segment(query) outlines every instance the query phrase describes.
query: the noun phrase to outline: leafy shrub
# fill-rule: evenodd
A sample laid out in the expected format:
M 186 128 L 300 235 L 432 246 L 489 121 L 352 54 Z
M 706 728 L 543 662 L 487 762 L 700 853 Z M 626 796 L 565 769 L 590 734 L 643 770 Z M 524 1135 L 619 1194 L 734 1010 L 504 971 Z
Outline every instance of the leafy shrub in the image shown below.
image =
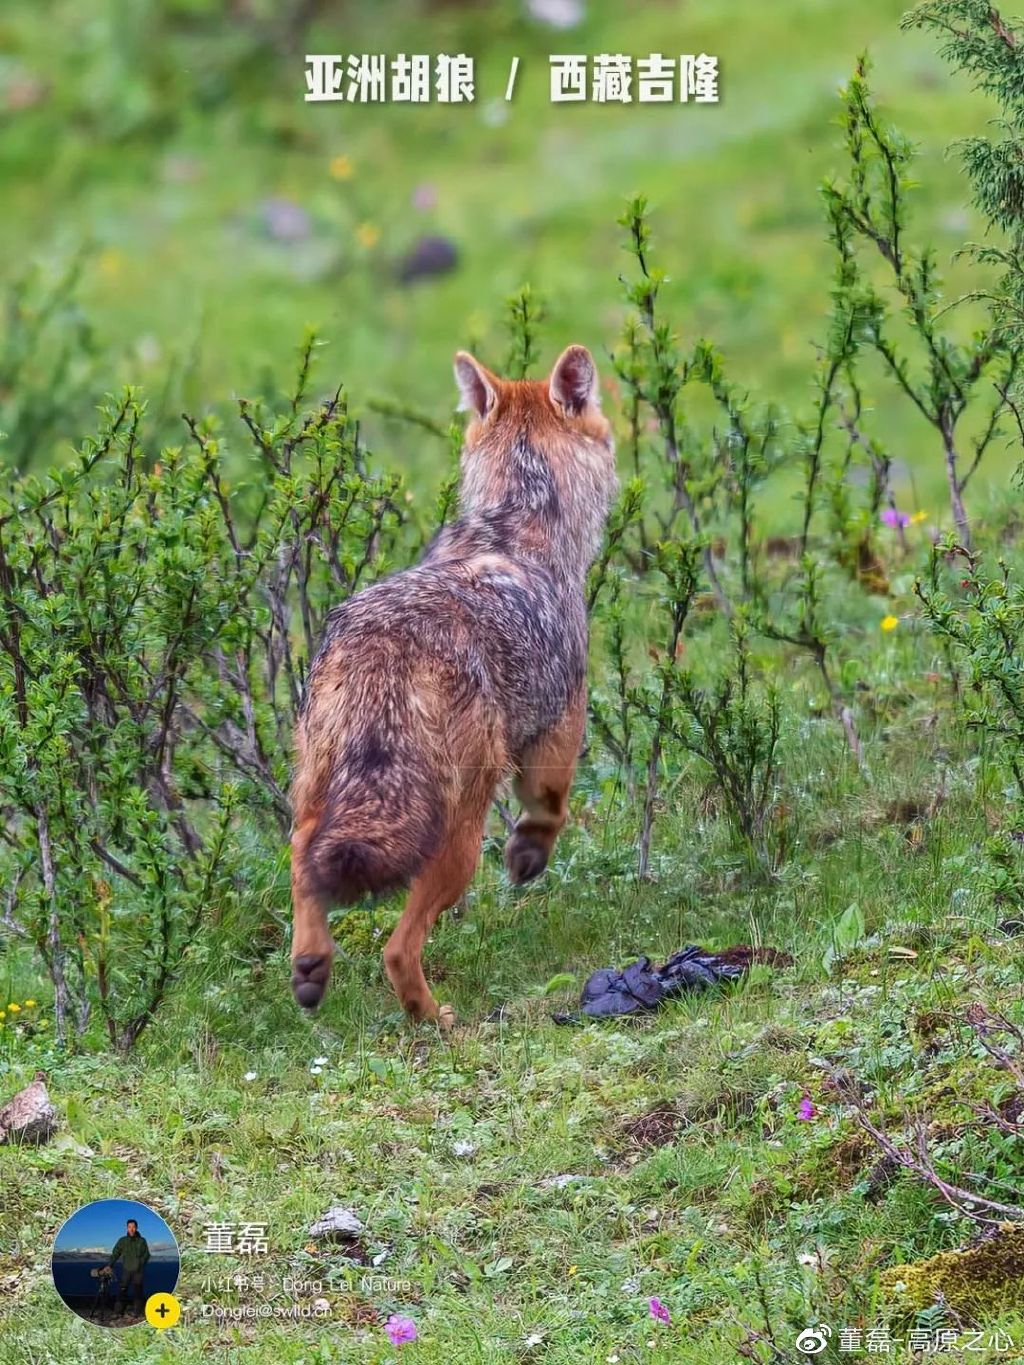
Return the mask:
M 288 830 L 287 773 L 290 738 L 305 669 L 328 608 L 388 564 L 409 522 L 396 501 L 398 479 L 372 477 L 340 393 L 301 416 L 313 342 L 305 351 L 299 391 L 281 414 L 241 405 L 250 454 L 231 451 L 212 423 L 188 422 L 191 440 L 152 459 L 144 449 L 142 405 L 133 391 L 107 405 L 100 434 L 84 444 L 71 465 L 39 479 L 9 475 L 0 496 L 0 784 L 3 795 L 3 880 L 12 887 L 6 920 L 37 947 L 54 984 L 57 1034 L 84 1030 L 96 1005 L 113 1044 L 129 1048 L 152 1016 L 201 927 L 227 898 L 244 895 L 247 877 L 238 826 L 243 820 L 279 847 Z

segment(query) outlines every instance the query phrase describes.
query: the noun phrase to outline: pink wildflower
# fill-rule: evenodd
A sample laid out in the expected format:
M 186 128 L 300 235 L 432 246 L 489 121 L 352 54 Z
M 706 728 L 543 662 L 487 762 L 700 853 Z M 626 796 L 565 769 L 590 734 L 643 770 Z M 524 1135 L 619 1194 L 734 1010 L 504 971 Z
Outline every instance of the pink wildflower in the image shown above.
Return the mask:
M 416 1341 L 418 1335 L 415 1323 L 411 1318 L 398 1314 L 391 1314 L 384 1327 L 384 1331 L 392 1345 L 397 1346 L 402 1344 Z

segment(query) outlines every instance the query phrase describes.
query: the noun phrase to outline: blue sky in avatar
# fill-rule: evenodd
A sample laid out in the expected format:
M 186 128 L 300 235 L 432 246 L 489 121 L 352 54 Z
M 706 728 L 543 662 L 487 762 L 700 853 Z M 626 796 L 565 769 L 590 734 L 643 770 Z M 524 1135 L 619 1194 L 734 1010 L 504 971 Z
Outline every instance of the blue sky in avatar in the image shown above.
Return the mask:
M 109 1254 L 118 1238 L 127 1232 L 127 1219 L 137 1219 L 140 1234 L 148 1240 L 151 1256 L 156 1259 L 177 1259 L 177 1250 L 173 1235 L 164 1220 L 143 1205 L 131 1200 L 114 1199 L 98 1201 L 85 1206 L 70 1217 L 58 1234 L 54 1248 L 56 1253 L 80 1252 L 94 1250 Z

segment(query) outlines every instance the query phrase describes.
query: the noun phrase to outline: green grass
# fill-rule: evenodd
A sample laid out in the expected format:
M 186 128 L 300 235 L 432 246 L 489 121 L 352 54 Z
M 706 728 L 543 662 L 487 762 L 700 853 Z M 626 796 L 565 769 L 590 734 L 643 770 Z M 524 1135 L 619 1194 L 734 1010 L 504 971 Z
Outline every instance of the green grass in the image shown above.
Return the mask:
M 305 105 L 302 57 L 255 44 L 250 25 L 218 22 L 201 3 L 179 7 L 172 23 L 155 2 L 139 3 L 130 25 L 104 0 L 88 8 L 55 0 L 44 19 L 36 5 L 14 4 L 0 25 L 10 51 L 9 70 L 49 81 L 46 98 L 7 119 L 0 163 L 6 185 L 0 256 L 14 274 L 30 259 L 51 265 L 89 243 L 81 300 L 105 355 L 103 387 L 126 379 L 146 385 L 170 432 L 181 409 L 252 392 L 290 361 L 305 325 L 315 325 L 330 347 L 328 369 L 363 406 L 376 395 L 396 396 L 446 419 L 454 399 L 449 364 L 455 347 L 475 344 L 496 365 L 507 348 L 500 327 L 504 297 L 526 280 L 547 300 L 546 349 L 579 339 L 599 351 L 614 340 L 625 311 L 616 276 L 625 263 L 615 222 L 628 195 L 643 191 L 652 201 L 660 262 L 671 277 L 664 304 L 688 341 L 705 334 L 723 348 L 734 378 L 797 409 L 807 404 L 814 346 L 824 327 L 831 265 L 817 185 L 839 165 L 836 92 L 864 48 L 875 57 L 877 94 L 893 118 L 921 146 L 919 224 L 949 271 L 950 298 L 967 288 L 969 266 L 950 257 L 981 226 L 964 206 L 964 178 L 946 146 L 992 115 L 984 101 L 949 76 L 926 36 L 899 33 L 900 0 L 868 0 L 853 7 L 803 0 L 769 6 L 744 0 L 725 13 L 710 0 L 631 7 L 598 0 L 579 31 L 561 35 L 522 18 L 517 5 L 422 9 L 414 5 L 325 7 L 302 50 L 468 52 L 478 55 L 478 101 L 463 107 Z M 717 106 L 558 106 L 547 101 L 547 56 L 563 51 L 710 51 L 722 58 L 722 102 Z M 941 464 L 915 414 L 880 385 L 878 426 L 896 456 L 915 472 L 921 505 L 936 513 L 945 502 Z M 393 265 L 419 233 L 450 234 L 462 257 L 457 272 L 410 289 L 396 284 Z M 369 441 L 417 470 L 435 468 L 441 452 L 368 413 Z M 310 236 L 294 244 L 269 239 L 259 206 L 280 195 L 310 214 Z M 502 99 L 511 54 L 522 57 L 517 98 L 507 107 Z M 424 183 L 436 191 L 436 209 L 416 211 L 411 196 Z M 340 155 L 350 159 L 351 179 L 333 179 L 330 166 Z M 357 235 L 366 223 L 380 236 L 370 248 Z
M 626 831 L 587 782 L 575 795 L 576 818 L 546 879 L 524 894 L 507 889 L 491 843 L 463 914 L 440 925 L 430 945 L 428 974 L 463 1019 L 451 1043 L 399 1022 L 374 948 L 342 957 L 326 1005 L 313 1021 L 298 1017 L 289 997 L 285 954 L 275 930 L 285 898 L 256 906 L 199 946 L 182 984 L 132 1060 L 53 1054 L 40 1038 L 7 1036 L 4 1090 L 44 1065 L 66 1120 L 60 1142 L 36 1151 L 0 1148 L 3 1211 L 0 1274 L 5 1285 L 0 1361 L 93 1359 L 97 1332 L 62 1310 L 47 1279 L 50 1240 L 80 1201 L 129 1193 L 150 1202 L 168 1218 L 182 1245 L 184 1324 L 164 1339 L 134 1328 L 104 1347 L 109 1360 L 385 1361 L 395 1354 L 368 1314 L 411 1313 L 421 1338 L 400 1355 L 411 1361 L 732 1361 L 745 1330 L 771 1328 L 784 1351 L 811 1320 L 868 1328 L 887 1320 L 870 1271 L 962 1244 L 972 1227 L 912 1175 L 873 1185 L 879 1153 L 860 1133 L 849 1105 L 827 1082 L 821 1059 L 850 1070 L 874 1097 L 871 1110 L 898 1131 L 905 1109 L 955 1127 L 1001 1084 L 961 1020 L 974 999 L 1018 1015 L 1024 942 L 994 928 L 1001 915 L 975 887 L 971 869 L 983 822 L 967 792 L 971 762 L 964 751 L 945 754 L 948 796 L 915 836 L 894 803 L 936 793 L 935 761 L 916 739 L 935 702 L 908 683 L 886 704 L 885 682 L 910 645 L 893 642 L 864 662 L 881 715 L 867 736 L 872 782 L 854 778 L 831 720 L 808 718 L 786 752 L 794 854 L 775 882 L 750 877 L 720 820 L 703 812 L 700 773 L 679 773 L 656 829 L 655 883 L 636 886 Z M 657 957 L 689 942 L 763 941 L 793 954 L 792 968 L 757 967 L 739 988 L 681 1000 L 642 1022 L 557 1027 L 548 1015 L 569 1003 L 589 969 L 645 951 Z M 207 1221 L 269 1223 L 266 1292 L 204 1289 L 204 1279 L 254 1267 L 203 1253 Z M 201 1304 L 288 1303 L 281 1277 L 322 1282 L 296 1300 L 329 1299 L 331 1325 L 204 1321 Z M 365 1250 L 394 1285 L 361 1290 L 362 1269 L 308 1239 L 308 1225 L 333 1203 L 354 1207 L 366 1225 Z M 866 933 L 826 970 L 841 915 L 856 901 Z M 12 998 L 46 995 L 26 960 L 8 958 Z M 680 1120 L 648 1148 L 635 1121 L 667 1106 Z M 673 1327 L 652 1322 L 646 1305 L 653 1294 L 671 1307 Z M 1017 1305 L 985 1326 L 1022 1334 Z M 959 1140 L 940 1132 L 935 1149 L 957 1168 Z M 1011 1153 L 988 1177 L 1016 1182 Z M 576 981 L 545 996 L 545 984 L 564 971 Z M 812 1122 L 797 1117 L 802 1094 L 818 1109 Z

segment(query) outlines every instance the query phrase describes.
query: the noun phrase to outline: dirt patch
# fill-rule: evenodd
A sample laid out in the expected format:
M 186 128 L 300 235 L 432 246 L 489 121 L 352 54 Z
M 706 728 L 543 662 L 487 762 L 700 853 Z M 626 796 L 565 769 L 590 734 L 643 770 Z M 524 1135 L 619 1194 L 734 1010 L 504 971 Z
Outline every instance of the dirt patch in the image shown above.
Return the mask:
M 675 1107 L 665 1104 L 658 1104 L 645 1114 L 624 1124 L 619 1132 L 625 1144 L 636 1150 L 648 1150 L 662 1147 L 672 1142 L 685 1121 L 683 1116 Z

